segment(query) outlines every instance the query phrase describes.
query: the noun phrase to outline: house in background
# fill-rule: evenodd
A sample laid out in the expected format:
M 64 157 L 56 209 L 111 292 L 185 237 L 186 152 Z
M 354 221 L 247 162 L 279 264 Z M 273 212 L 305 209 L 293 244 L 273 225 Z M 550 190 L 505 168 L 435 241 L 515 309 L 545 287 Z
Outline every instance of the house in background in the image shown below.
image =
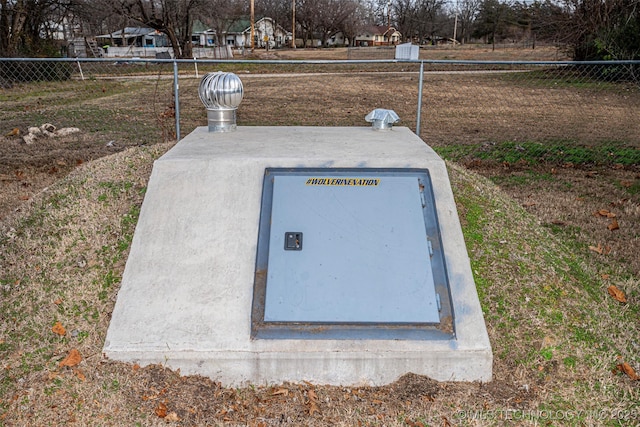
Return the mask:
M 311 34 L 309 38 L 303 40 L 300 36 L 296 38 L 296 46 L 299 47 L 311 48 L 344 46 L 349 44 L 349 40 L 346 38 L 342 32 L 338 32 L 332 36 L 327 38 L 323 47 L 322 35 L 317 33 Z
M 345 46 L 349 44 L 349 39 L 344 36 L 343 32 L 339 31 L 327 39 L 326 43 L 326 47 Z
M 155 56 L 157 53 L 171 51 L 171 46 L 167 36 L 160 32 L 150 28 L 140 27 L 126 27 L 122 30 L 119 30 L 109 34 L 100 35 L 95 37 L 99 47 L 102 48 L 106 57 L 130 57 L 135 56 L 144 57 Z
M 208 28 L 205 24 L 200 21 L 195 21 L 193 26 L 192 33 L 192 44 L 194 48 L 201 47 L 213 47 L 218 45 L 217 40 L 216 34 L 215 30 Z
M 109 34 L 96 36 L 96 40 L 104 45 L 108 45 L 111 47 L 143 47 L 147 48 L 166 47 L 170 47 L 168 39 L 166 35 L 154 29 L 142 27 L 126 27 L 122 30 L 119 30 Z
M 355 37 L 355 46 L 376 46 L 395 45 L 401 42 L 402 35 L 394 27 L 380 26 L 368 26 L 361 33 Z
M 254 23 L 254 46 L 257 48 L 277 48 L 290 45 L 292 35 L 281 26 L 274 22 L 273 18 L 264 17 Z M 233 24 L 224 36 L 226 45 L 236 48 L 247 48 L 251 47 L 251 26 L 249 20 L 240 20 Z

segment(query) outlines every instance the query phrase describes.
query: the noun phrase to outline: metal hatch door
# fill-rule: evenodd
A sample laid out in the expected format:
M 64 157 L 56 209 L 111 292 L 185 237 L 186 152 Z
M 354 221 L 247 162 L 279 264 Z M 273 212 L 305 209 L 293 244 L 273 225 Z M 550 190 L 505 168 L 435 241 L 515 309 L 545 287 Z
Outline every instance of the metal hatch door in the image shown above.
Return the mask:
M 356 169 L 338 172 L 328 169 L 324 170 L 269 173 L 272 187 L 270 207 L 263 204 L 263 211 L 270 208 L 269 238 L 263 322 L 327 324 L 436 324 L 440 322 L 439 297 L 436 293 L 431 261 L 431 244 L 427 233 L 424 209 L 427 202 L 424 195 L 425 179 L 429 180 L 428 173 L 387 172 L 381 173 Z

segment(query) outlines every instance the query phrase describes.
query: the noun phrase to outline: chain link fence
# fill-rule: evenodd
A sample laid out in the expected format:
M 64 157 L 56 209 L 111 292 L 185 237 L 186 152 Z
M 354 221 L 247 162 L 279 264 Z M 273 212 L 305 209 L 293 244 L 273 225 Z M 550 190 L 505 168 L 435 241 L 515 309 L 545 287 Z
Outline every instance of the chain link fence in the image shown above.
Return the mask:
M 401 118 L 401 125 L 417 130 L 421 137 L 446 158 L 463 163 L 492 162 L 497 164 L 620 165 L 638 168 L 640 156 L 640 61 L 615 62 L 411 61 L 376 60 L 312 61 L 258 61 L 152 60 L 131 58 L 118 60 L 86 59 L 52 60 L 0 59 L 1 137 L 21 144 L 32 128 L 48 123 L 58 128 L 73 127 L 80 130 L 76 146 L 95 157 L 130 145 L 152 144 L 185 135 L 196 127 L 206 125 L 206 113 L 197 96 L 197 86 L 205 72 L 232 71 L 239 75 L 245 87 L 245 98 L 238 111 L 238 125 L 289 125 L 366 126 L 364 116 L 374 108 L 394 109 Z M 2 161 L 6 166 L 8 155 L 5 150 Z

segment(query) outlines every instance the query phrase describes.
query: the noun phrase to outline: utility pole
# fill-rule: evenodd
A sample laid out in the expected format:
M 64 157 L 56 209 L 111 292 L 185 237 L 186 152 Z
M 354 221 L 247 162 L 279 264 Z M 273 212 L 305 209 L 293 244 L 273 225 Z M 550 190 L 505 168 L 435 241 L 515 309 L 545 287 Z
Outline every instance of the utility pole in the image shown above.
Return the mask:
M 292 39 L 291 46 L 294 50 L 296 47 L 295 39 L 296 21 L 296 0 L 292 0 Z
M 456 7 L 454 23 L 453 42 L 454 46 L 454 48 L 457 42 L 456 38 L 457 36 L 457 30 L 458 16 L 458 12 Z
M 457 35 L 458 15 L 460 14 L 459 1 L 460 0 L 456 0 L 455 8 L 455 12 L 454 33 L 454 48 L 457 43 Z M 461 43 L 459 44 L 464 44 L 464 39 L 465 35 L 463 30 Z M 464 27 L 463 25 L 463 29 L 464 31 Z
M 254 0 L 250 0 L 250 28 L 251 48 L 251 52 L 253 52 L 255 47 L 254 34 L 255 29 L 254 26 L 255 17 L 254 8 Z
M 391 45 L 391 18 L 391 14 L 390 10 L 391 4 L 391 0 L 387 1 L 387 30 L 386 34 L 387 34 L 388 45 Z

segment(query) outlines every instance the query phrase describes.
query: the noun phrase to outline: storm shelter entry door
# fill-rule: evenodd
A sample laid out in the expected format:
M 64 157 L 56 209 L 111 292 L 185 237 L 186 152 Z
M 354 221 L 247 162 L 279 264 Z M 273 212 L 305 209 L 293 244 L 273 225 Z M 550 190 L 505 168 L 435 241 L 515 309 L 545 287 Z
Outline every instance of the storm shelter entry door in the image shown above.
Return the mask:
M 321 170 L 273 173 L 264 178 L 272 180 L 267 272 L 264 302 L 264 322 L 277 322 L 369 324 L 436 324 L 440 323 L 439 298 L 436 294 L 431 261 L 431 244 L 427 231 L 425 212 L 434 201 L 425 194 L 425 183 L 430 190 L 429 172 L 414 173 L 398 172 L 375 173 L 368 169 L 343 172 Z

